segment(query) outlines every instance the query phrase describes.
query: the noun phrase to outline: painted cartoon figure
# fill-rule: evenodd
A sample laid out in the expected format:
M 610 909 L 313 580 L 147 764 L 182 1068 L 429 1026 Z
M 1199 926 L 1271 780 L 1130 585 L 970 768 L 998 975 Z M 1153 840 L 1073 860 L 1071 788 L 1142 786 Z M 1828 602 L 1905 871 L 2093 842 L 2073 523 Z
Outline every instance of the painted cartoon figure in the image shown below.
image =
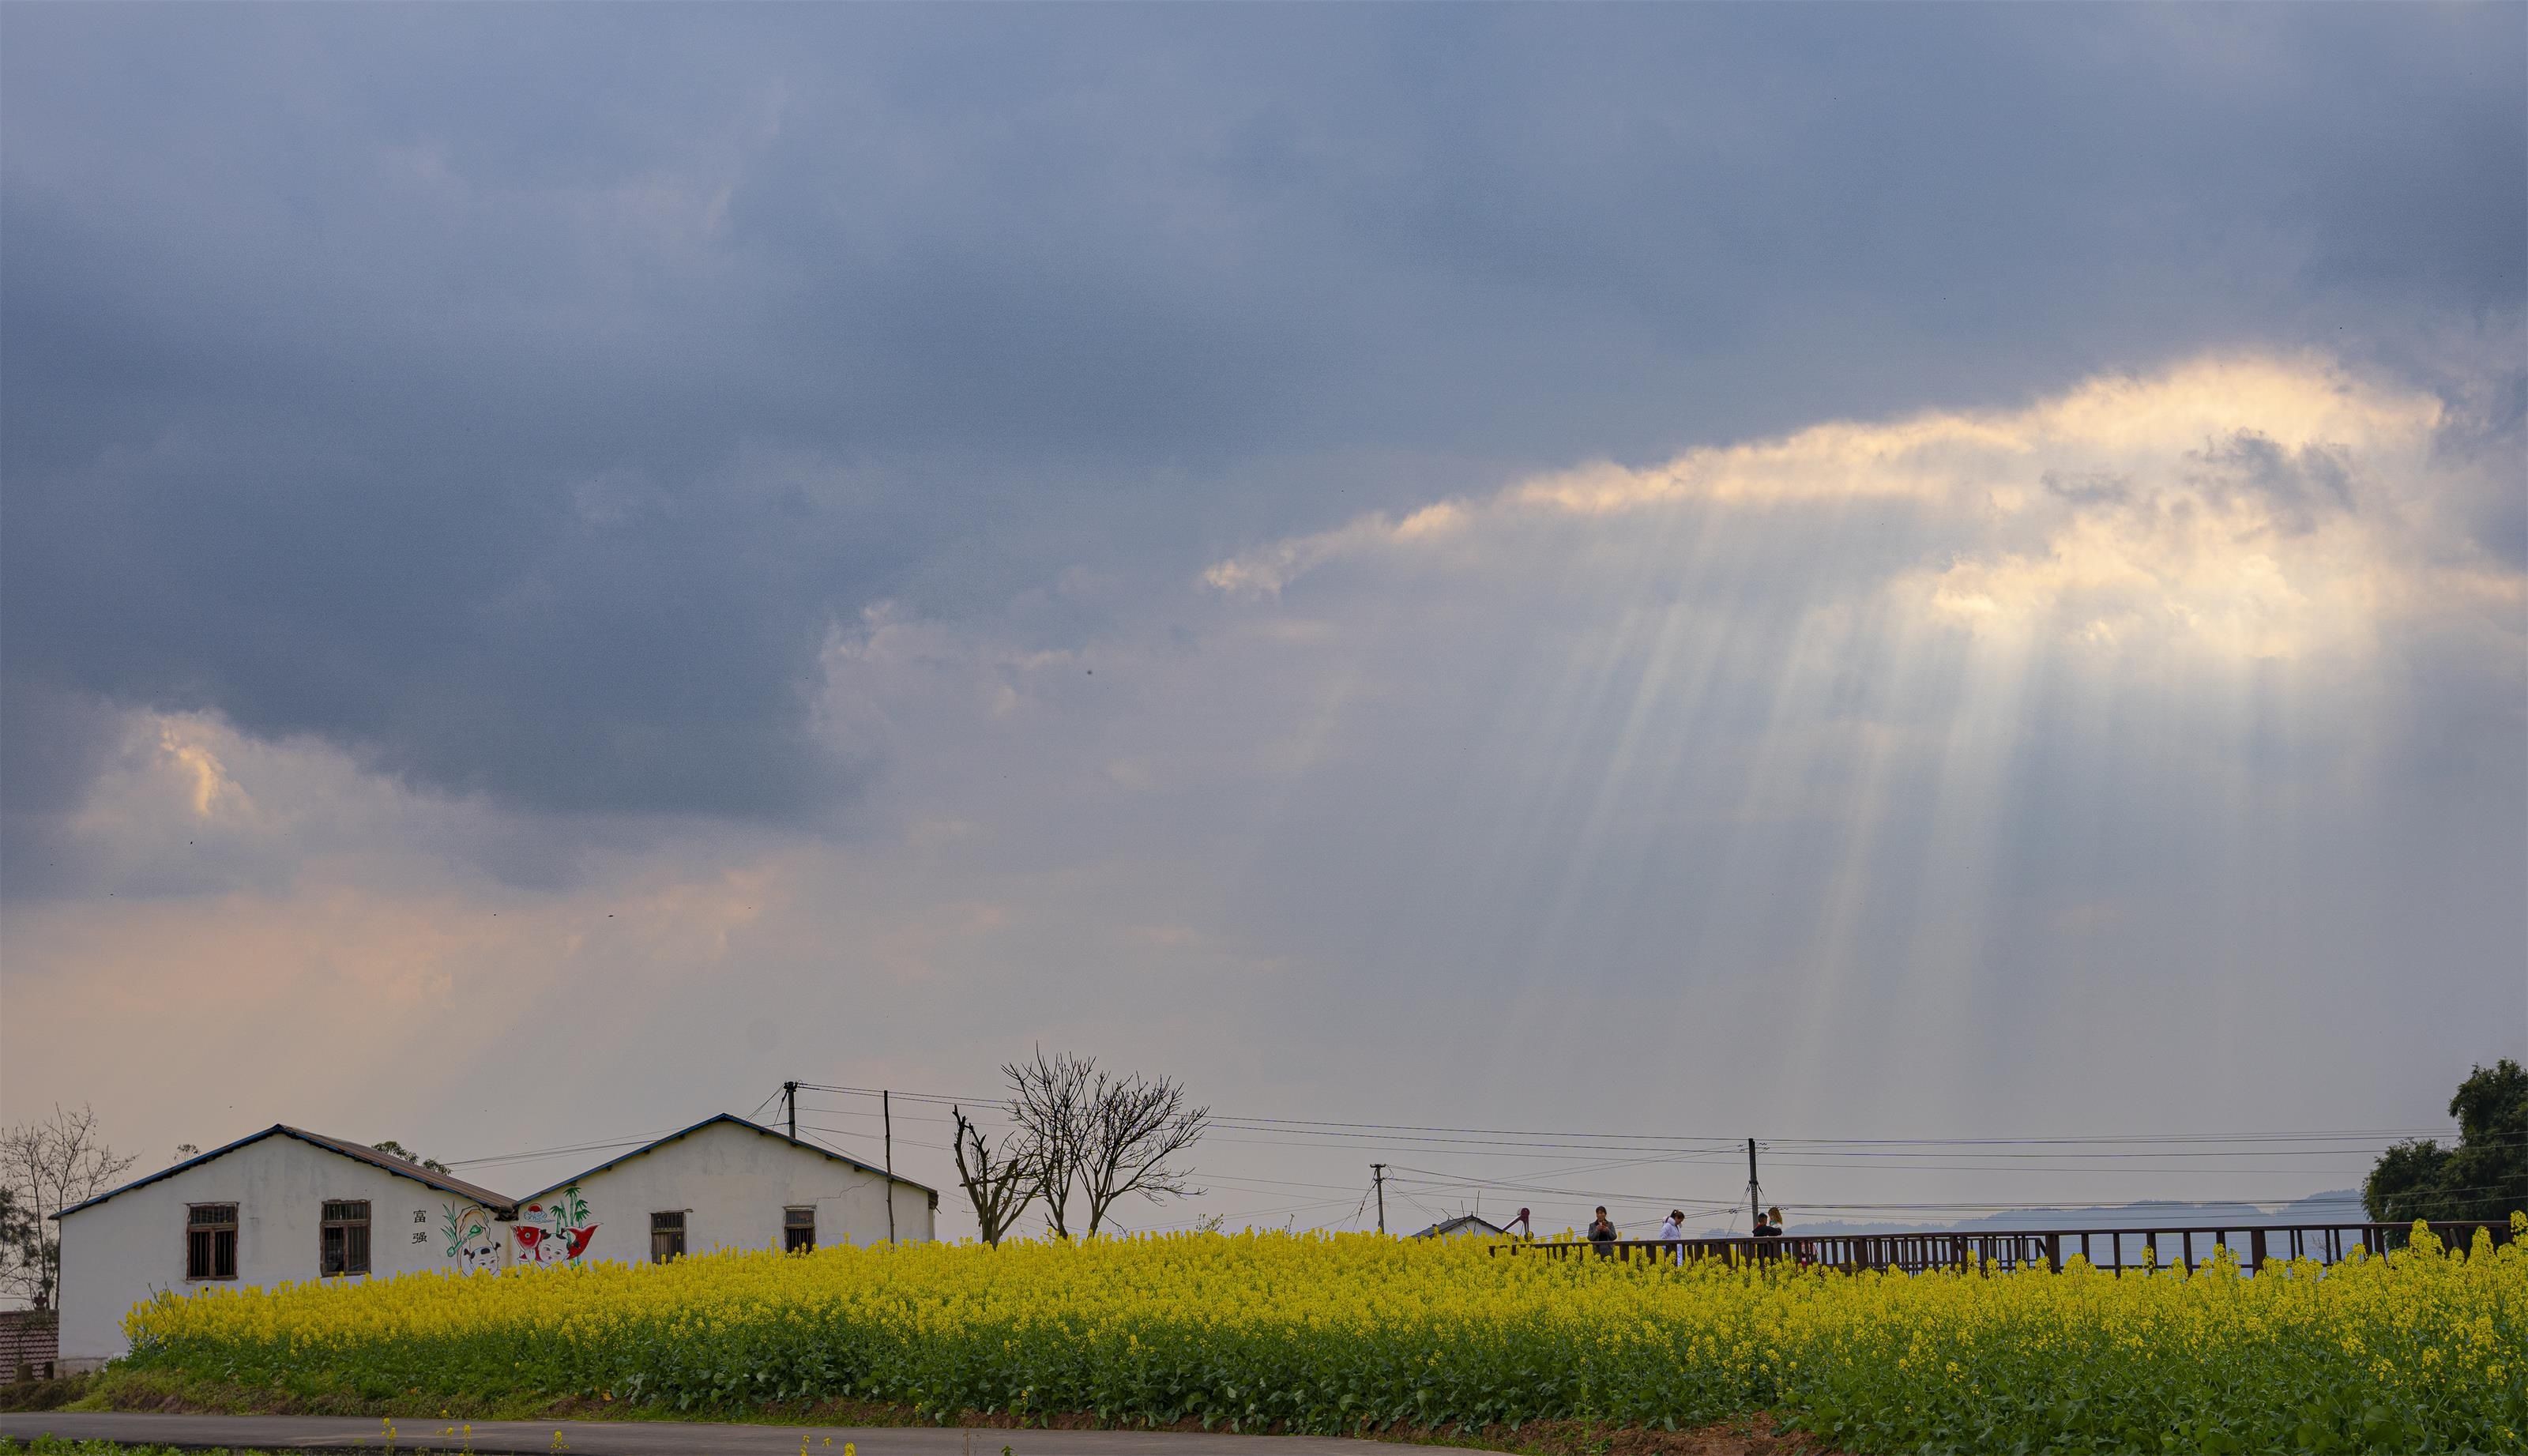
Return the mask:
M 512 1233 L 519 1264 L 543 1267 L 577 1264 L 585 1254 L 599 1225 L 589 1218 L 590 1209 L 574 1183 L 542 1202 L 532 1203 L 520 1210 Z
M 460 1248 L 458 1258 L 460 1271 L 467 1274 L 480 1273 L 498 1273 L 503 1266 L 503 1246 L 497 1237 L 488 1234 Z
M 552 1228 L 521 1222 L 513 1231 L 524 1262 L 538 1266 L 576 1263 L 585 1252 L 596 1230 L 595 1224 L 572 1228 Z
M 495 1230 L 495 1221 L 490 1213 L 479 1206 L 443 1204 L 442 1233 L 446 1243 L 446 1257 L 454 1260 L 460 1273 L 496 1272 L 502 1267 L 503 1244 Z

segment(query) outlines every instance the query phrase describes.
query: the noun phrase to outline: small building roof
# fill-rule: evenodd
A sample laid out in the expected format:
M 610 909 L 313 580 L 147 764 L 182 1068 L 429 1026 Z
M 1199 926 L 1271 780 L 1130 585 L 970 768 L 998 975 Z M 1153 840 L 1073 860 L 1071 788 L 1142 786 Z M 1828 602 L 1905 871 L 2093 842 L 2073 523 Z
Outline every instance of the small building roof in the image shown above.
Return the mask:
M 1427 1238 L 1456 1236 L 1490 1236 L 1506 1234 L 1505 1230 L 1476 1216 L 1464 1215 L 1435 1224 L 1413 1235 L 1416 1238 Z
M 275 1135 L 287 1136 L 381 1170 L 467 1199 L 501 1218 L 514 1217 L 514 1202 L 504 1195 L 429 1169 L 368 1146 L 288 1125 L 277 1124 L 94 1196 L 50 1217 L 58 1220 L 214 1160 Z
M 791 1137 L 781 1131 L 724 1112 L 636 1148 L 572 1176 L 554 1182 L 517 1201 L 515 1206 L 523 1206 L 710 1127 L 726 1122 L 862 1170 L 924 1192 L 935 1208 L 939 1195 L 936 1189 L 862 1162 L 819 1145 Z

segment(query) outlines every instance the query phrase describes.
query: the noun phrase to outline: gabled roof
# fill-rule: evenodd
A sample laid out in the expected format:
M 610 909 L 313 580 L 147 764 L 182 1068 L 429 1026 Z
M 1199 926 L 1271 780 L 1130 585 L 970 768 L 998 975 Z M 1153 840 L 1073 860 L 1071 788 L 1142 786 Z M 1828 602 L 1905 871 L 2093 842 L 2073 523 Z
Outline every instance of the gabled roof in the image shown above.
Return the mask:
M 1466 1215 L 1439 1222 L 1412 1236 L 1418 1238 L 1426 1238 L 1464 1235 L 1500 1235 L 1507 1231 L 1476 1216 Z
M 514 1215 L 514 1202 L 503 1195 L 408 1162 L 371 1147 L 283 1124 L 274 1125 L 95 1196 L 51 1216 L 56 1220 L 207 1163 L 274 1135 L 287 1136 L 381 1170 L 464 1198 L 503 1218 Z
M 523 1206 L 714 1125 L 725 1123 L 745 1129 L 864 1171 L 924 1192 L 935 1206 L 939 1195 L 935 1189 L 818 1145 L 793 1138 L 775 1129 L 730 1114 L 719 1114 L 623 1154 L 570 1177 L 561 1179 L 516 1201 L 516 1206 Z

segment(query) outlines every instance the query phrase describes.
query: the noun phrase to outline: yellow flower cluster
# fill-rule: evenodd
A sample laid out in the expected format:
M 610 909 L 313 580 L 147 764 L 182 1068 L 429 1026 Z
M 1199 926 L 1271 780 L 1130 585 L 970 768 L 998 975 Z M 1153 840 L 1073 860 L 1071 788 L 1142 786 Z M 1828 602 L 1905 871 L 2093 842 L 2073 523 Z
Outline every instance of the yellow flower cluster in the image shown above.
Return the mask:
M 1361 1235 L 1204 1234 L 1000 1247 L 937 1244 L 703 1256 L 660 1267 L 615 1265 L 163 1295 L 129 1315 L 134 1364 L 226 1379 L 389 1396 L 579 1394 L 696 1410 L 834 1397 L 900 1403 L 933 1416 L 975 1410 L 1323 1430 L 1576 1417 L 1648 1424 L 1702 1424 L 1767 1408 L 1847 1448 L 2305 1450 L 2528 1449 L 2528 1221 L 2515 1218 L 2513 1241 L 2449 1251 L 2419 1230 L 2410 1249 L 2350 1262 L 2113 1275 L 2077 1264 L 2065 1273 L 1840 1274 L 1770 1264 L 1667 1266 Z

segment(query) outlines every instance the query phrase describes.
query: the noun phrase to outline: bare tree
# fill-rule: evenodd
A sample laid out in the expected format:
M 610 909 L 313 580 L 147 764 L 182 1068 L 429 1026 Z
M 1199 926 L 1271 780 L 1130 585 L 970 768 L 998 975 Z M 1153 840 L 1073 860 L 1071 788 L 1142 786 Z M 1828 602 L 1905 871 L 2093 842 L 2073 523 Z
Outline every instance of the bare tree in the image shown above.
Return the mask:
M 1210 1123 L 1208 1107 L 1186 1108 L 1184 1088 L 1166 1077 L 1112 1078 L 1101 1072 L 1094 1076 L 1080 1159 L 1080 1174 L 1088 1216 L 1088 1234 L 1097 1233 L 1117 1201 L 1135 1194 L 1152 1201 L 1198 1192 L 1188 1186 L 1189 1170 L 1171 1166 L 1171 1161 L 1198 1140 Z
M 1070 1237 L 1068 1215 L 1075 1177 L 1080 1173 L 1089 1135 L 1094 1061 L 1063 1053 L 1048 1059 L 1039 1046 L 1030 1062 L 1006 1064 L 1003 1070 L 1011 1086 L 1010 1118 L 1023 1131 L 1030 1170 L 1027 1182 L 1045 1203 L 1049 1229 L 1057 1237 Z
M 997 1150 L 976 1125 L 952 1104 L 955 1130 L 953 1146 L 960 1179 L 973 1205 L 981 1238 L 987 1245 L 998 1246 L 1038 1195 L 1036 1158 L 1024 1130 L 1006 1136 Z
M 1064 1053 L 1049 1057 L 1038 1047 L 1031 1061 L 1003 1066 L 1012 1090 L 1010 1117 L 1023 1131 L 1026 1161 L 1032 1166 L 1028 1185 L 1045 1201 L 1050 1231 L 1057 1237 L 1070 1237 L 1070 1205 L 1075 1192 L 1085 1202 L 1087 1235 L 1099 1232 L 1116 1203 L 1133 1194 L 1153 1200 L 1189 1193 L 1188 1172 L 1171 1162 L 1202 1136 L 1211 1118 L 1207 1107 L 1186 1108 L 1184 1089 L 1166 1077 L 1117 1076 L 1099 1069 L 1094 1060 Z
M 59 1292 L 60 1255 L 57 1214 L 114 1186 L 137 1160 L 117 1155 L 98 1138 L 95 1116 L 84 1104 L 76 1115 L 57 1106 L 50 1120 L 13 1125 L 0 1134 L 0 1185 L 8 1191 L 8 1203 L 26 1230 L 0 1250 L 0 1290 L 24 1298 L 35 1309 L 54 1309 Z

